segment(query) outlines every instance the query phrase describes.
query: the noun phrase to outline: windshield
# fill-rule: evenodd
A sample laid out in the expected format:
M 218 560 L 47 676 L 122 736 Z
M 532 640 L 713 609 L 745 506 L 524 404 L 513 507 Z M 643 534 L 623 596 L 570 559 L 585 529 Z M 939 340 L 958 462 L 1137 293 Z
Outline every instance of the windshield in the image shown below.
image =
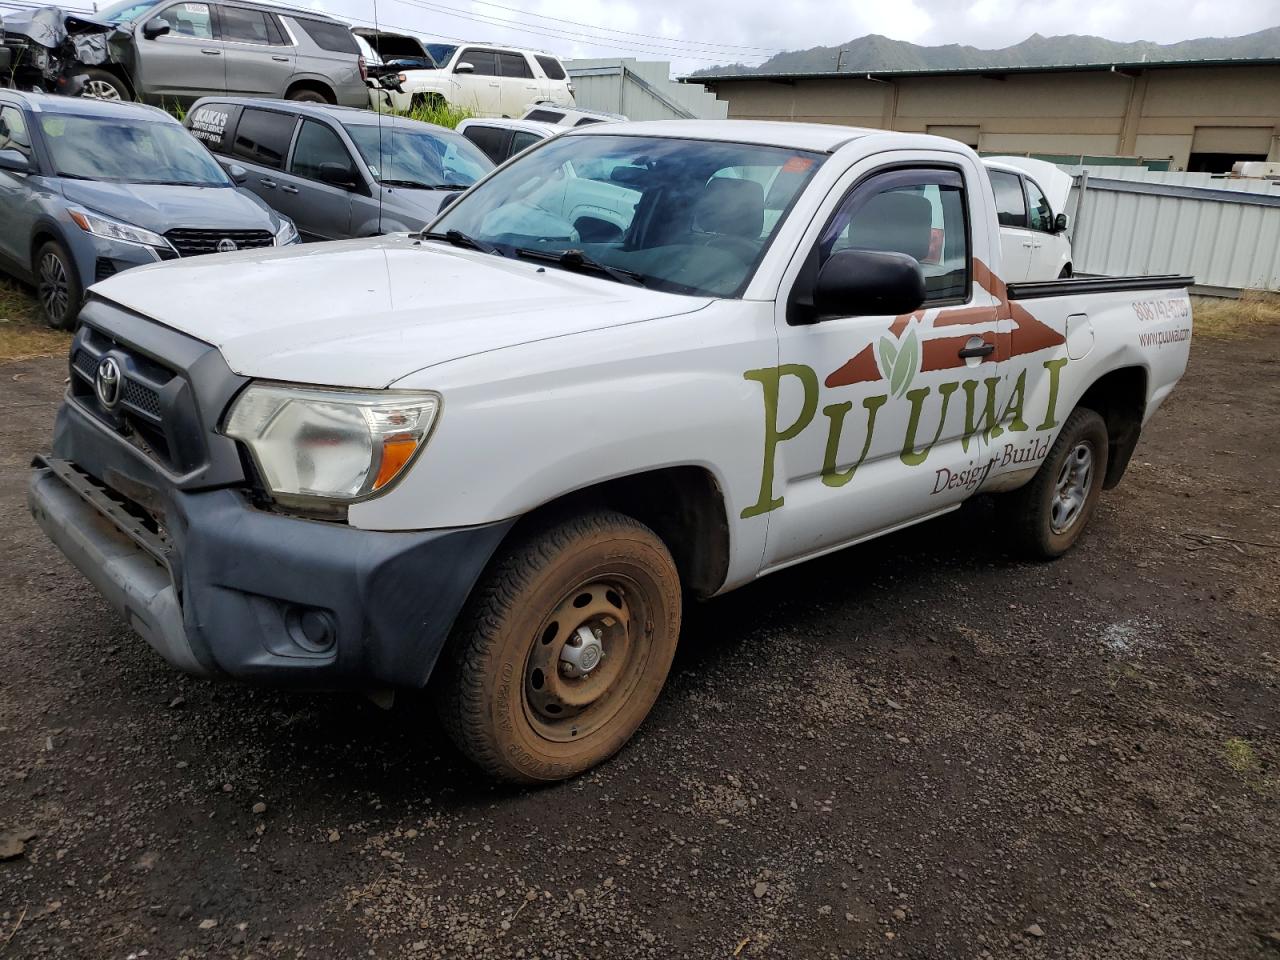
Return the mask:
M 807 151 L 735 143 L 612 135 L 565 135 L 532 149 L 455 203 L 430 228 L 436 236 L 452 230 L 509 255 L 560 254 L 570 250 L 654 289 L 722 297 L 739 297 L 792 204 L 824 160 L 824 155 Z M 582 258 L 576 255 L 560 266 L 581 268 Z
M 441 65 L 446 64 L 458 48 L 457 45 L 434 43 L 429 43 L 425 45 L 427 51 L 435 64 Z
M 422 131 L 370 124 L 352 124 L 345 127 L 373 176 L 383 183 L 433 188 L 444 186 L 469 186 L 493 169 L 493 163 L 469 141 L 452 131 L 427 129 Z
M 164 184 L 221 187 L 232 186 L 231 182 L 209 152 L 182 127 L 174 122 L 66 115 L 41 113 L 39 122 L 58 176 L 82 179 L 143 184 Z
M 121 0 L 123 1 L 106 7 L 94 15 L 97 20 L 118 24 L 133 20 L 157 6 L 160 0 Z

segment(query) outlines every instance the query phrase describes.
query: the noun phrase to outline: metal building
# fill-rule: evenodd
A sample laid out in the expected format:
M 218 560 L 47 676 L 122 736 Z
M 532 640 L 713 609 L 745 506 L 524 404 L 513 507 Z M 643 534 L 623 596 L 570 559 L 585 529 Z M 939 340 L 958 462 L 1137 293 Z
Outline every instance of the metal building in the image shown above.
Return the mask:
M 642 61 L 629 58 L 567 60 L 565 66 L 574 86 L 576 103 L 583 108 L 621 114 L 633 120 L 702 119 L 724 119 L 728 114 L 728 106 L 699 85 L 671 81 L 670 63 Z

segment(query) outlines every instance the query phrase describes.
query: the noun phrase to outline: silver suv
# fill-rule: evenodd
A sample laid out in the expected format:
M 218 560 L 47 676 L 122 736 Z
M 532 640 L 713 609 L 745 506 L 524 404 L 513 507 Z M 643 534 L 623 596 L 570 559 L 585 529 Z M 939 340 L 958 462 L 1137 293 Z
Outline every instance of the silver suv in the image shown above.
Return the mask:
M 364 61 L 347 25 L 322 13 L 255 2 L 194 2 L 187 0 L 122 0 L 96 15 L 116 28 L 108 37 L 109 61 L 83 71 L 88 79 L 86 94 L 103 99 L 141 99 L 153 103 L 188 103 L 207 94 L 259 96 L 364 107 L 368 101 Z

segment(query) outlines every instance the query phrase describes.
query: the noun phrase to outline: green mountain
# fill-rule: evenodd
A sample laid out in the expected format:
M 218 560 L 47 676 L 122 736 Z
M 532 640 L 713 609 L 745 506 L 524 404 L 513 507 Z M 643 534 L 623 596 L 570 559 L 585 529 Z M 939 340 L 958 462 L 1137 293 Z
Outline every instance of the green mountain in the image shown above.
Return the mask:
M 1280 26 L 1239 37 L 1199 38 L 1166 45 L 1146 41 L 1118 42 L 1098 37 L 1073 35 L 1050 37 L 1034 34 L 1020 43 L 1000 49 L 986 50 L 964 45 L 923 46 L 870 34 L 837 46 L 823 46 L 779 53 L 756 67 L 738 63 L 698 70 L 692 76 L 707 76 L 760 73 L 819 73 L 836 71 L 847 72 L 901 70 L 926 70 L 1021 66 L 1052 66 L 1069 64 L 1242 58 L 1280 58 Z

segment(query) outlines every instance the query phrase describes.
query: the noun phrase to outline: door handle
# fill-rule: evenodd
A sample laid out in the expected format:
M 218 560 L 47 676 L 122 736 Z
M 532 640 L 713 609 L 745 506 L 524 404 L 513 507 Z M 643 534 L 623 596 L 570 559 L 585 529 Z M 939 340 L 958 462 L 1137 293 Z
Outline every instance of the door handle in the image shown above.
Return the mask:
M 285 63 L 289 62 L 289 58 L 282 56 L 272 56 L 273 61 Z
M 965 359 L 986 357 L 996 350 L 995 344 L 986 342 L 979 345 L 967 346 L 960 349 L 958 353 L 959 357 Z
M 202 48 L 200 53 L 207 55 L 211 55 L 216 56 L 220 55 L 220 51 L 216 49 L 208 49 Z
M 286 184 L 280 188 L 282 193 L 293 194 L 299 194 L 299 189 L 290 185 Z
M 277 182 L 273 180 L 265 178 L 260 178 L 259 182 L 261 186 L 273 189 L 277 187 Z

